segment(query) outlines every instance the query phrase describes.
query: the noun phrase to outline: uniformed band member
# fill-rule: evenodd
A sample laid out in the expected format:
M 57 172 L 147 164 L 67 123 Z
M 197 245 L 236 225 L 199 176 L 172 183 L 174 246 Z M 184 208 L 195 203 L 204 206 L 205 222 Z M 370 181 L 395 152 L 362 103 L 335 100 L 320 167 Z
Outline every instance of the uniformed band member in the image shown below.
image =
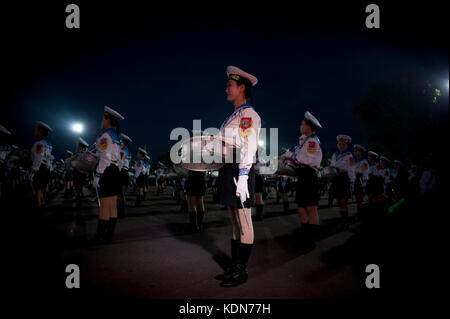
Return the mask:
M 381 167 L 380 171 L 380 175 L 383 179 L 385 192 L 388 197 L 392 197 L 393 193 L 392 184 L 392 179 L 391 174 L 392 174 L 390 166 L 391 162 L 391 160 L 385 156 L 380 156 L 380 167 Z
M 248 99 L 252 100 L 252 88 L 257 82 L 257 78 L 234 66 L 229 66 L 226 70 L 228 79 L 226 88 L 227 100 L 234 104 L 234 112 L 225 120 L 221 126 L 219 135 L 232 139 L 239 150 L 231 155 L 240 154 L 233 163 L 226 163 L 219 171 L 219 193 L 220 203 L 228 208 L 233 227 L 233 237 L 231 242 L 232 264 L 223 274 L 221 286 L 226 287 L 231 287 L 247 282 L 248 274 L 246 269 L 253 245 L 254 237 L 251 213 L 251 208 L 254 204 L 254 196 L 255 176 L 253 164 L 258 145 L 258 139 L 261 126 L 261 119 L 252 106 L 247 103 Z M 234 179 L 238 182 L 236 187 Z
M 150 170 L 150 158 L 147 153 L 144 158 L 144 164 L 145 168 L 144 169 L 144 190 L 143 197 L 144 201 L 146 199 L 146 195 L 148 191 L 149 180 Z
M 73 187 L 73 169 L 71 163 L 73 154 L 71 151 L 67 150 L 66 149 L 65 169 L 65 197 L 69 197 L 72 195 Z
M 86 180 L 86 174 L 81 172 L 76 169 L 73 169 L 73 182 L 76 195 L 76 207 L 81 209 L 83 197 L 83 186 Z M 76 149 L 77 153 L 81 153 L 85 151 L 89 146 L 89 145 L 85 140 L 80 137 L 78 138 Z
M 105 106 L 101 125 L 102 127 L 102 133 L 98 138 L 96 143 L 99 160 L 95 173 L 93 184 L 94 188 L 98 189 L 98 194 L 100 201 L 100 211 L 98 223 L 98 228 L 95 240 L 99 243 L 109 243 L 112 241 L 117 220 L 117 197 L 121 191 L 120 175 L 118 165 L 120 158 L 120 147 L 121 149 L 119 134 L 119 121 L 125 118 L 116 111 L 106 106 Z
M 297 168 L 298 174 L 296 194 L 296 201 L 301 221 L 302 246 L 306 249 L 314 249 L 316 245 L 315 240 L 319 223 L 317 208 L 319 197 L 319 185 L 317 173 L 322 159 L 322 152 L 319 139 L 315 132 L 317 129 L 322 127 L 318 120 L 308 111 L 307 111 L 301 124 L 300 129 L 302 134 L 299 140 L 299 144 L 295 148 L 294 152 L 289 152 L 285 155 L 289 158 L 293 159 L 298 166 Z
M 369 165 L 368 180 L 366 186 L 366 194 L 367 192 L 369 202 L 371 202 L 371 198 L 374 196 L 379 195 L 378 193 L 380 189 L 384 190 L 384 183 L 380 172 L 381 168 L 379 164 L 379 155 L 373 151 L 368 151 L 368 161 Z
M 4 127 L 5 126 L 0 125 L 0 138 L 1 136 L 0 143 L 0 199 L 3 199 L 3 187 L 5 187 L 6 178 L 7 170 L 7 160 L 9 155 L 11 151 L 11 147 L 9 143 L 7 141 L 8 137 L 11 136 L 11 132 Z
M 192 233 L 199 232 L 203 230 L 203 220 L 205 212 L 205 209 L 203 200 L 206 192 L 205 179 L 205 173 L 198 171 L 191 171 L 190 169 L 188 178 L 185 185 L 186 191 L 187 200 L 189 216 L 189 223 L 188 232 Z
M 337 136 L 338 145 L 337 143 L 338 152 L 333 153 L 330 166 L 336 168 L 337 173 L 333 179 L 330 191 L 333 197 L 337 199 L 339 203 L 342 226 L 346 230 L 348 227 L 348 208 L 347 203 L 350 198 L 354 188 L 355 176 L 355 161 L 350 151 L 347 151 L 348 147 L 351 142 L 351 136 L 341 134 Z
M 51 127 L 45 123 L 38 121 L 36 124 L 34 135 L 38 140 L 34 143 L 31 150 L 32 166 L 30 178 L 34 191 L 34 202 L 35 206 L 38 210 L 38 213 L 41 214 L 45 203 L 44 198 L 44 192 L 48 183 L 50 174 L 49 166 L 52 149 L 52 145 L 47 137 L 52 130 Z
M 366 149 L 362 146 L 358 144 L 354 145 L 355 169 L 355 181 L 354 194 L 356 199 L 357 211 L 359 212 L 362 206 L 362 202 L 365 194 L 365 190 L 368 179 L 369 173 L 369 164 L 367 160 L 366 160 L 364 156 Z
M 263 199 L 264 185 L 264 177 L 261 173 L 261 167 L 265 165 L 265 162 L 263 158 L 259 156 L 257 156 L 256 163 L 254 166 L 255 174 L 255 201 L 256 211 L 255 220 L 260 221 L 264 220 L 264 203 Z
M 145 170 L 146 168 L 144 160 L 147 153 L 143 148 L 138 148 L 137 156 L 137 160 L 134 166 L 135 173 L 134 177 L 136 186 L 137 186 L 137 191 L 135 207 L 140 207 L 141 203 L 144 198 L 145 176 Z
M 125 196 L 127 188 L 129 184 L 129 164 L 131 157 L 130 153 L 128 148 L 130 143 L 132 142 L 131 138 L 121 132 L 121 138 L 122 144 L 120 152 L 119 168 L 120 174 L 121 186 L 121 190 L 118 203 L 118 218 L 122 218 L 126 216 L 126 198 Z
M 289 212 L 289 200 L 288 195 L 291 190 L 292 187 L 290 178 L 283 176 L 285 177 L 281 177 L 280 181 L 278 184 L 279 189 L 278 190 L 279 195 L 282 200 L 283 204 L 283 210 L 285 214 Z

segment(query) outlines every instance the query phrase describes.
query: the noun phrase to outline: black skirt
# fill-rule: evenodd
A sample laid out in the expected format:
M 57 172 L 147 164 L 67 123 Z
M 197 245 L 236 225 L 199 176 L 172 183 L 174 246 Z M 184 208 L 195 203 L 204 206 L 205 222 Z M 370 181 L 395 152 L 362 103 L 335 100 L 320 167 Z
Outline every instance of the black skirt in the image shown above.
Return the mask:
M 255 173 L 255 193 L 262 193 L 264 189 L 264 180 L 263 175 Z
M 239 172 L 239 163 L 226 163 L 219 171 L 218 184 L 219 202 L 223 205 L 228 207 L 237 208 L 242 208 L 242 206 L 239 198 L 236 194 L 236 186 L 233 179 L 234 177 L 238 182 Z M 248 175 L 248 185 L 249 197 L 244 203 L 244 207 L 247 208 L 254 206 L 255 174 L 253 166 L 252 166 Z
M 41 165 L 38 171 L 34 174 L 32 183 L 35 190 L 40 190 L 45 189 L 50 177 L 50 172 L 46 165 L 42 164 Z
M 205 180 L 205 176 L 204 172 L 193 171 L 189 171 L 189 176 L 186 182 L 185 183 L 185 187 L 187 195 L 188 196 L 204 196 L 206 192 Z
M 120 180 L 121 186 L 128 186 L 129 182 L 129 178 L 128 169 L 122 168 L 122 170 L 120 172 Z
M 76 170 L 74 170 L 73 173 L 73 180 L 74 186 L 76 190 L 81 190 L 84 183 L 85 183 L 86 179 L 86 174 L 84 174 Z
M 100 198 L 107 197 L 115 196 L 119 194 L 121 189 L 120 179 L 120 175 L 119 170 L 117 165 L 110 164 L 105 170 L 99 182 L 99 187 L 98 192 Z
M 350 180 L 348 174 L 345 172 L 340 172 L 332 179 L 332 183 L 329 191 L 332 197 L 338 200 L 347 200 L 351 198 L 350 185 Z
M 137 187 L 142 188 L 146 187 L 145 186 L 145 175 L 142 173 L 141 173 L 136 180 Z
M 66 170 L 65 173 L 65 182 L 68 182 L 73 181 L 73 171 L 70 170 Z
M 319 188 L 318 177 L 316 171 L 312 168 L 308 166 L 298 168 L 298 178 L 296 188 L 296 202 L 299 207 L 304 207 L 317 206 L 319 201 Z

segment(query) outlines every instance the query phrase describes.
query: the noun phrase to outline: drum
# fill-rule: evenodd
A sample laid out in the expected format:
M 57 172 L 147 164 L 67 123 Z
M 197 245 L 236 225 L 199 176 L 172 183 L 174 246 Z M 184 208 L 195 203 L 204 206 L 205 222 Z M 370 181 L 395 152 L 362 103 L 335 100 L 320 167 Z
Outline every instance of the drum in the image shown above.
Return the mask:
M 98 162 L 98 156 L 92 152 L 88 150 L 85 150 L 85 151 L 74 154 L 73 158 L 71 162 L 72 167 L 81 173 L 86 174 L 94 172 Z
M 186 178 L 188 178 L 188 170 L 184 168 L 180 165 L 174 165 L 173 167 L 174 171 L 178 174 L 178 176 Z
M 23 167 L 30 167 L 31 165 L 31 155 L 29 150 L 23 149 L 17 147 L 13 147 L 8 157 L 8 160 L 13 163 Z
M 181 157 L 181 167 L 182 167 L 188 170 L 201 171 L 211 171 L 218 170 L 225 164 L 226 160 L 231 158 L 237 149 L 232 145 L 226 142 L 223 138 L 206 136 L 195 136 L 186 140 L 182 144 L 179 154 Z
M 337 172 L 336 168 L 332 167 L 325 167 L 318 172 L 318 177 L 320 182 L 328 182 L 332 180 L 337 173 Z
M 271 170 L 275 172 L 276 175 L 284 177 L 293 177 L 297 176 L 297 174 L 296 163 L 291 160 L 290 158 L 286 158 L 284 154 L 280 155 L 282 156 L 276 157 L 274 158 L 269 161 L 269 166 Z

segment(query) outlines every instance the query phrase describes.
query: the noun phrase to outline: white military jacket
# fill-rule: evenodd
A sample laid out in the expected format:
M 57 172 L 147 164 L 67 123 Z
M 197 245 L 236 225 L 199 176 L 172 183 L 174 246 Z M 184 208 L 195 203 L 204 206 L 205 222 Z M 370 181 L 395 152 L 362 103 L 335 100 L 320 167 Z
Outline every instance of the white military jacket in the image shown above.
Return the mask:
M 320 141 L 317 135 L 313 134 L 309 136 L 303 134 L 299 140 L 299 144 L 295 147 L 293 155 L 293 159 L 299 164 L 307 165 L 317 170 L 320 166 L 322 159 L 322 151 L 320 145 Z
M 51 162 L 51 158 L 52 146 L 51 144 L 47 138 L 44 138 L 40 140 L 35 142 L 32 147 L 31 151 L 32 163 L 33 161 L 32 167 L 32 171 L 34 172 L 38 171 L 41 165 L 42 164 L 43 164 L 49 168 L 49 166 Z
M 362 185 L 365 187 L 366 184 L 368 179 L 369 173 L 369 166 L 368 162 L 365 158 L 361 157 L 360 159 L 356 161 L 355 166 L 355 173 L 356 175 L 361 174 L 362 178 Z
M 110 129 L 104 130 L 102 134 L 98 137 L 96 144 L 96 153 L 99 157 L 99 161 L 96 170 L 96 176 L 101 177 L 107 167 L 112 164 L 117 165 L 119 161 L 120 157 L 120 147 L 121 149 L 120 141 L 117 135 L 115 127 Z
M 352 154 L 351 153 L 347 151 L 347 152 L 341 154 L 337 152 L 333 153 L 330 166 L 333 167 L 337 168 L 340 172 L 346 172 L 348 175 L 352 184 L 355 180 L 355 161 Z
M 258 146 L 258 140 L 261 127 L 261 118 L 250 104 L 244 104 L 239 107 L 225 120 L 221 126 L 219 134 L 220 137 L 224 137 L 226 141 L 229 141 L 240 149 L 239 168 L 239 174 L 248 174 L 253 163 L 254 163 L 254 159 Z

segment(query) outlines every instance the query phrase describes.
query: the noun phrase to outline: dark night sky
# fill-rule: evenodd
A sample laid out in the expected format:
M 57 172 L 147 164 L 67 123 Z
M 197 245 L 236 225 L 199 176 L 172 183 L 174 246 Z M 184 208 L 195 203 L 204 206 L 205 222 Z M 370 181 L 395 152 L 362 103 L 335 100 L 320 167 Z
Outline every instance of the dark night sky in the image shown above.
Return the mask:
M 81 6 L 81 30 L 67 30 L 64 25 L 66 3 L 45 6 L 39 4 L 4 7 L 1 25 L 4 54 L 2 72 L 6 81 L 1 98 L 1 123 L 14 133 L 13 143 L 29 148 L 33 141 L 33 122 L 38 119 L 48 123 L 55 129 L 51 136 L 58 159 L 66 148 L 75 148 L 76 138 L 69 125 L 78 120 L 86 125 L 83 137 L 91 144 L 99 132 L 103 106 L 108 105 L 122 113 L 126 118 L 121 129 L 135 141 L 132 146 L 133 156 L 138 146 L 146 145 L 153 159 L 170 148 L 175 141 L 169 141 L 170 130 L 179 126 L 192 129 L 192 119 L 203 119 L 203 128 L 211 126 L 218 127 L 233 108 L 227 103 L 224 91 L 226 82 L 225 69 L 227 65 L 236 65 L 256 75 L 260 82 L 255 88 L 255 106 L 265 123 L 265 127 L 279 127 L 280 146 L 292 147 L 298 141 L 300 120 L 307 109 L 318 118 L 324 127 L 319 133 L 325 151 L 335 146 L 335 134 L 344 133 L 352 135 L 356 144 L 364 139 L 364 128 L 355 121 L 349 109 L 359 102 L 372 84 L 381 80 L 388 80 L 410 72 L 419 73 L 440 86 L 448 80 L 448 49 L 444 27 L 444 12 L 435 4 L 426 8 L 401 5 L 397 7 L 380 2 L 382 30 L 365 29 L 365 4 L 342 4 L 294 8 L 280 3 L 275 7 L 256 5 L 242 7 L 237 0 L 210 7 L 143 6 L 129 1 L 122 4 L 94 4 L 84 1 L 73 1 Z

